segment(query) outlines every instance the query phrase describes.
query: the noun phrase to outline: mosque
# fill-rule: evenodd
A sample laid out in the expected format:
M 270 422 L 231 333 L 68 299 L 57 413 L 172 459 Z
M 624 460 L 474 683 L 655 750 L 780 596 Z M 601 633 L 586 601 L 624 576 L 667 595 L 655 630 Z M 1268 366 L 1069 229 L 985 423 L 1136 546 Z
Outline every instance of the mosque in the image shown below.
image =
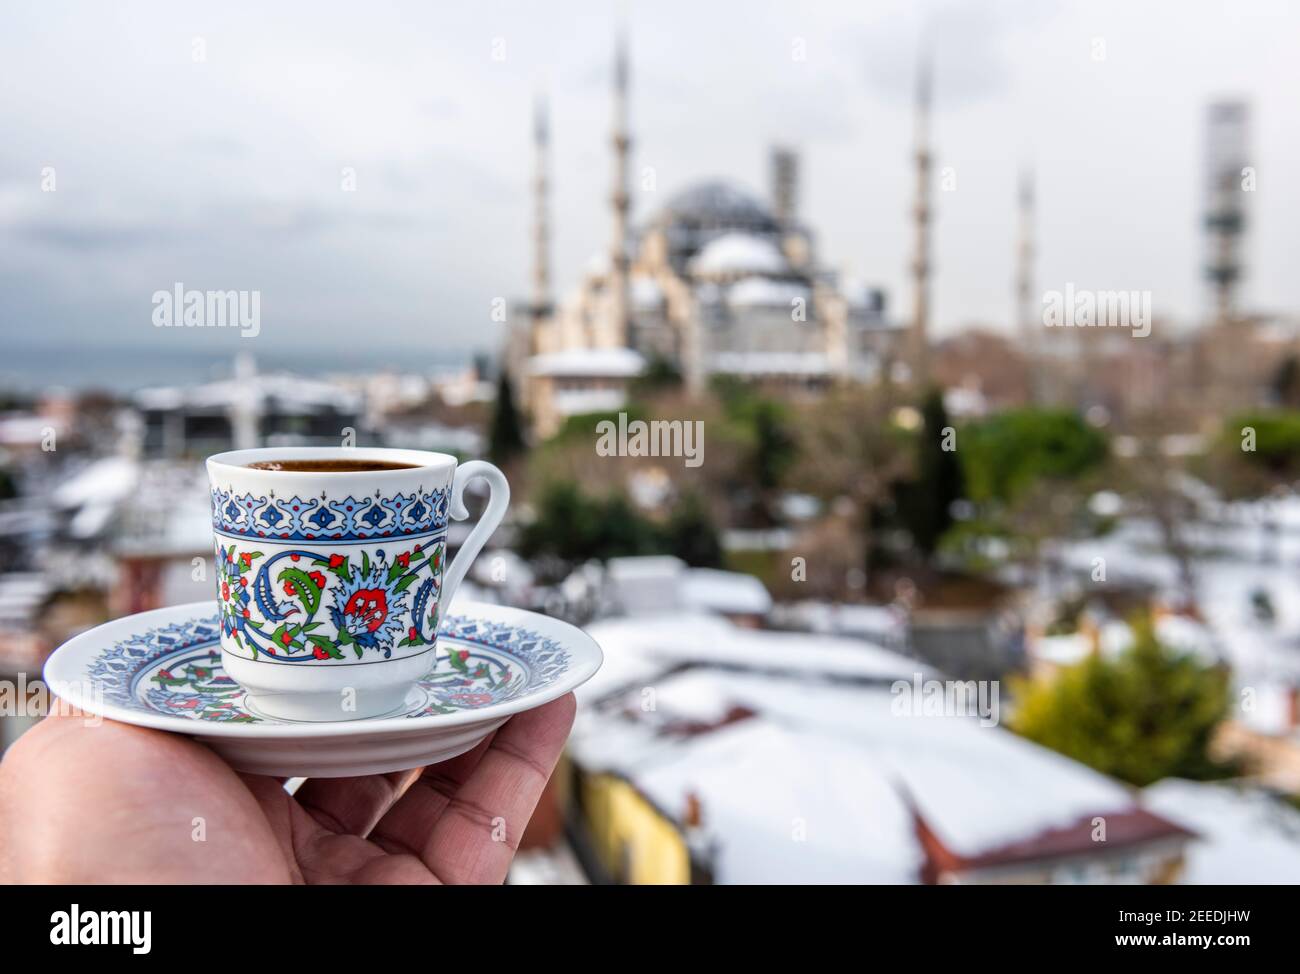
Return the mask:
M 713 375 L 730 375 L 793 395 L 815 394 L 836 381 L 867 380 L 899 365 L 906 328 L 889 319 L 882 290 L 844 283 L 818 259 L 815 236 L 797 214 L 799 158 L 793 150 L 779 146 L 771 151 L 769 201 L 727 181 L 705 181 L 676 193 L 662 209 L 634 228 L 630 218 L 627 48 L 620 37 L 615 58 L 611 245 L 589 262 L 580 281 L 558 301 L 552 298 L 549 266 L 548 129 L 545 109 L 539 104 L 535 120 L 534 260 L 531 302 L 515 310 L 505 361 L 540 437 L 552 434 L 567 416 L 619 409 L 631 381 L 656 364 L 674 367 L 692 392 L 703 390 Z

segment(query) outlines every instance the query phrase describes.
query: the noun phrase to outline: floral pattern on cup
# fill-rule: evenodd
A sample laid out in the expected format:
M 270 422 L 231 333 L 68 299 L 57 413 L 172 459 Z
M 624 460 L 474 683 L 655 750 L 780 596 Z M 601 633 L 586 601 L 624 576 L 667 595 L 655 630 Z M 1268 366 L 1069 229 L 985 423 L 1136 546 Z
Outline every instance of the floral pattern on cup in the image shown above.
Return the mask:
M 391 554 L 386 550 L 332 551 L 327 554 L 292 548 L 268 552 L 219 542 L 215 548 L 221 632 L 255 660 L 264 655 L 279 661 L 302 662 L 374 658 L 390 659 L 395 649 L 433 646 L 436 637 L 445 542 L 439 539 L 426 545 L 397 546 Z

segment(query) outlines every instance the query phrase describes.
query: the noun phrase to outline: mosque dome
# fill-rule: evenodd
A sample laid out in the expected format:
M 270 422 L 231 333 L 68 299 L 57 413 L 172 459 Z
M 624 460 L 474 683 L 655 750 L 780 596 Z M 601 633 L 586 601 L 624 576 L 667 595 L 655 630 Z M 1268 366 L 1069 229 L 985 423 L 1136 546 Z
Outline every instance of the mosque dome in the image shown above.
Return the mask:
M 730 232 L 717 237 L 704 246 L 689 262 L 689 270 L 697 277 L 723 277 L 734 278 L 750 275 L 782 275 L 788 271 L 788 264 L 773 237 L 737 232 Z
M 780 224 L 764 202 L 746 190 L 730 183 L 714 180 L 691 186 L 672 197 L 658 216 L 656 224 L 666 235 L 669 261 L 680 271 L 710 242 L 727 234 L 738 233 L 778 240 L 781 232 Z

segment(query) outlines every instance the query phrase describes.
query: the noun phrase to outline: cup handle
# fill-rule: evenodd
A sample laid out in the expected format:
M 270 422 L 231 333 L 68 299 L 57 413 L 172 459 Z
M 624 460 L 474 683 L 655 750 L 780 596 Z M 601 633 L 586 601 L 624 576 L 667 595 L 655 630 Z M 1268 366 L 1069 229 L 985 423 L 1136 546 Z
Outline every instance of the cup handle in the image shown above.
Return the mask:
M 507 480 L 497 467 L 485 461 L 472 460 L 458 466 L 452 479 L 449 510 L 451 517 L 457 520 L 465 520 L 470 515 L 463 501 L 464 488 L 472 480 L 482 478 L 488 482 L 490 489 L 489 501 L 486 510 L 454 558 L 446 569 L 439 598 L 440 608 L 439 616 L 445 618 L 455 593 L 473 561 L 502 520 L 509 504 L 510 490 Z

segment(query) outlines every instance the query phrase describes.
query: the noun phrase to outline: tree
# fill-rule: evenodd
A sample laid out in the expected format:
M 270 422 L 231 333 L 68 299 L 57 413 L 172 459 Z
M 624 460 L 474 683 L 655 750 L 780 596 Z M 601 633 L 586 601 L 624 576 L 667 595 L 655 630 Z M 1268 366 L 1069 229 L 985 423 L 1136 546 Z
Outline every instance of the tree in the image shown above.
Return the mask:
M 1008 410 L 963 426 L 959 453 L 974 517 L 961 526 L 961 538 L 998 537 L 1008 544 L 1011 556 L 1037 563 L 1045 540 L 1069 534 L 1087 520 L 1086 498 L 1095 490 L 1096 474 L 1106 467 L 1110 454 L 1106 436 L 1072 410 L 1063 409 L 1023 408 Z M 967 551 L 979 551 L 974 544 Z
M 506 371 L 502 369 L 498 378 L 496 399 L 489 430 L 488 456 L 498 464 L 507 464 L 525 451 L 526 445 L 522 419 L 515 405 L 512 384 Z
M 798 457 L 798 445 L 786 403 L 762 395 L 754 387 L 731 376 L 721 375 L 713 378 L 712 391 L 722 405 L 725 428 L 717 431 L 723 439 L 729 439 L 739 445 L 741 456 L 733 472 L 737 479 L 738 490 L 730 493 L 733 500 L 744 493 L 753 498 L 747 506 L 748 520 L 765 527 L 777 523 L 776 496 Z
M 1223 776 L 1229 770 L 1215 763 L 1208 753 L 1213 732 L 1230 708 L 1230 689 L 1226 669 L 1205 666 L 1189 655 L 1176 653 L 1158 642 L 1149 619 L 1142 616 L 1134 621 L 1134 646 L 1112 660 L 1096 654 L 1063 671 L 1053 680 L 1019 681 L 1014 689 L 1018 700 L 1012 727 L 1023 736 L 1138 787 L 1170 776 L 1201 780 Z
M 915 467 L 915 434 L 891 419 L 890 402 L 884 390 L 855 385 L 837 386 L 795 415 L 796 462 L 788 478 L 789 487 L 820 499 L 828 513 L 821 524 L 805 529 L 797 541 L 795 550 L 818 550 L 817 569 L 809 562 L 807 579 L 794 585 L 824 598 L 844 598 L 851 594 L 846 586 L 852 571 L 874 572 L 892 561 L 887 543 L 893 534 L 877 528 L 897 527 L 885 513 L 895 509 L 891 492 Z M 772 581 L 783 593 L 795 598 L 786 573 L 779 573 Z
M 1058 482 L 1074 480 L 1104 463 L 1109 452 L 1106 436 L 1071 410 L 1023 408 L 1003 412 L 971 424 L 963 430 L 961 452 L 965 476 L 972 501 L 1013 504 L 1042 480 Z
M 697 491 L 688 491 L 679 497 L 673 506 L 663 531 L 664 549 L 692 567 L 721 567 L 723 563 L 723 553 L 719 537 L 708 507 L 703 497 Z
M 612 492 L 602 498 L 589 496 L 573 481 L 561 481 L 548 484 L 541 491 L 535 505 L 535 517 L 520 532 L 518 551 L 522 557 L 539 562 L 542 576 L 557 580 L 563 577 L 574 566 L 593 559 L 605 560 L 612 557 L 661 553 L 661 540 L 655 526 L 635 510 L 622 493 Z
M 917 446 L 916 477 L 898 494 L 898 510 L 915 544 L 927 558 L 933 555 L 941 539 L 953 523 L 952 505 L 964 496 L 964 481 L 962 468 L 956 452 L 955 431 L 949 421 L 941 391 L 936 389 L 927 394 L 922 409 L 922 432 Z
M 1232 416 L 1226 421 L 1203 466 L 1205 476 L 1231 498 L 1257 497 L 1276 486 L 1288 486 L 1300 478 L 1300 411 L 1284 410 L 1263 410 Z

